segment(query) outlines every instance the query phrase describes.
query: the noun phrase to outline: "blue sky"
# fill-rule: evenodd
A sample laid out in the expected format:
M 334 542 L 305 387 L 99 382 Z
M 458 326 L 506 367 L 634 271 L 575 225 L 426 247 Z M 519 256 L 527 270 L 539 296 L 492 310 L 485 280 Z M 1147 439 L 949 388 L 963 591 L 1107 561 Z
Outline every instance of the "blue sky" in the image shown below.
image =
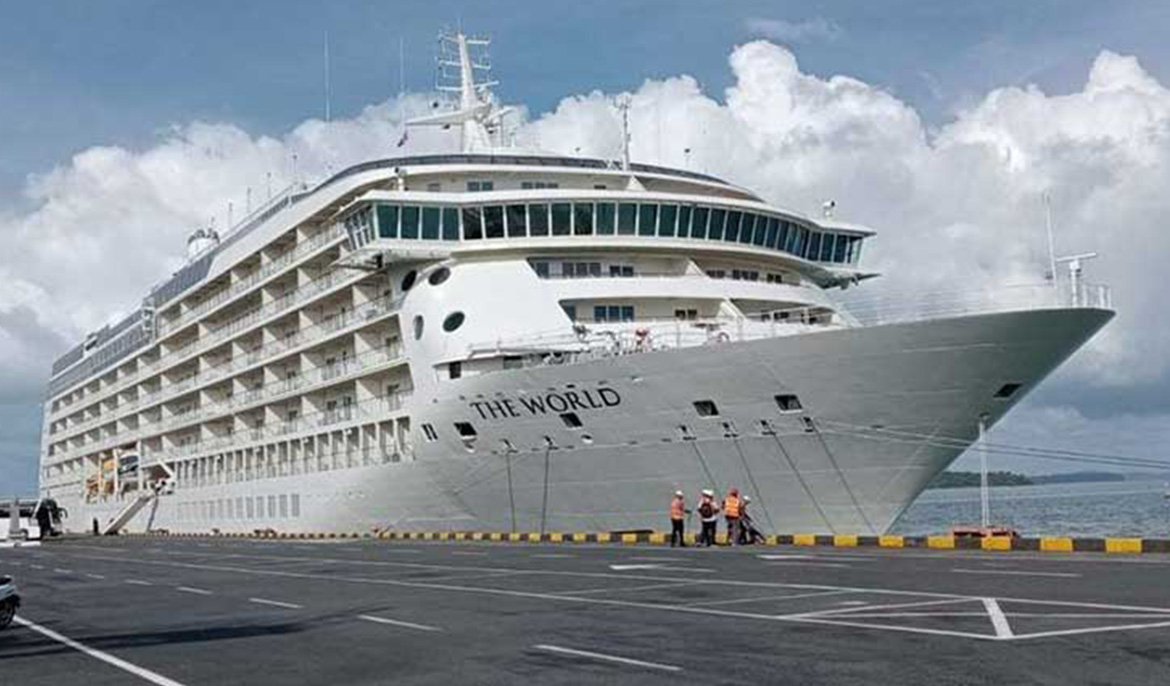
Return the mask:
M 726 88 L 744 84 L 744 73 L 728 66 L 734 47 L 762 37 L 787 47 L 827 101 L 840 96 L 828 77 L 841 73 L 863 82 L 865 104 L 929 138 L 943 130 L 942 139 L 970 137 L 972 130 L 1002 145 L 1024 145 L 1021 132 L 987 122 L 1018 120 L 1023 111 L 1064 112 L 1060 94 L 1081 93 L 1092 68 L 1102 81 L 1170 83 L 1170 3 L 994 0 L 979 3 L 710 1 L 540 2 L 471 2 L 206 0 L 196 3 L 131 0 L 88 2 L 43 1 L 0 4 L 0 246 L 17 245 L 32 223 L 45 221 L 43 205 L 80 206 L 77 155 L 96 146 L 115 146 L 145 156 L 178 136 L 190 147 L 190 122 L 225 123 L 249 136 L 280 139 L 323 111 L 322 43 L 330 32 L 333 117 L 358 118 L 367 106 L 385 101 L 399 91 L 399 40 L 405 41 L 407 90 L 427 91 L 434 82 L 434 39 L 440 27 L 461 24 L 471 32 L 491 34 L 501 100 L 527 106 L 534 120 L 571 95 L 643 90 L 647 81 L 690 74 L 704 94 L 722 105 Z M 50 360 L 94 324 L 91 309 L 105 312 L 132 302 L 169 267 L 155 255 L 148 274 L 86 301 L 79 283 L 102 279 L 102 272 L 34 273 L 19 254 L 0 254 L 0 276 L 14 272 L 17 298 L 0 291 L 0 493 L 33 488 L 40 429 L 39 389 Z M 1141 451 L 1146 430 L 1170 417 L 1170 374 L 1160 367 L 1142 377 L 1121 379 L 1092 370 L 1091 354 L 1042 388 L 1009 428 L 1021 443 Z M 901 139 L 840 104 L 820 113 L 860 125 L 874 145 L 865 153 L 896 157 L 917 139 Z M 1054 158 L 1054 174 L 1071 187 L 1103 188 L 1108 182 L 1068 154 Z M 1003 112 L 988 97 L 995 89 L 1031 84 L 1043 91 L 1027 109 Z M 1111 210 L 1133 211 L 1155 236 L 1163 208 L 1147 197 L 1110 197 Z M 113 210 L 79 229 L 82 237 L 117 243 L 123 215 Z M 898 237 L 899 224 L 911 224 L 892 210 L 863 218 L 879 225 L 886 246 L 906 246 L 916 235 Z M 882 162 L 835 146 L 831 130 L 825 152 L 846 173 L 878 186 L 886 177 L 858 175 L 850 160 Z M 832 183 L 778 177 L 766 182 L 818 201 Z M 920 223 L 919 230 L 984 221 L 1005 231 L 1017 231 L 1012 217 L 991 215 Z M 1069 208 L 1069 234 L 1091 236 L 1094 207 Z M 1140 253 L 1102 265 L 1125 277 L 1142 272 Z M 1099 61 L 1104 50 L 1140 58 L 1140 69 L 1118 60 Z M 48 191 L 31 193 L 53 169 L 61 173 Z M 898 206 L 876 190 L 870 200 L 878 210 Z M 563 132 L 571 113 L 551 119 L 546 130 Z M 1161 139 L 1148 146 L 1170 161 L 1170 145 Z M 1137 339 L 1121 337 L 1101 347 L 1107 353 Z M 180 237 L 167 237 L 164 255 L 177 254 Z M 1132 311 L 1157 313 L 1160 303 L 1143 303 Z M 1115 111 L 1104 111 L 1094 123 L 1116 121 Z M 1087 96 L 1071 106 L 1089 108 L 1095 100 Z M 1131 144 L 1121 127 L 1113 143 Z M 1120 321 L 1123 332 L 1138 328 Z
M 646 78 L 690 73 L 712 94 L 729 85 L 728 49 L 754 36 L 751 20 L 779 20 L 796 24 L 822 19 L 837 30 L 832 36 L 812 35 L 793 43 L 805 71 L 822 75 L 844 73 L 886 88 L 914 106 L 928 121 L 937 122 L 993 87 L 1030 82 L 1055 91 L 1077 87 L 1091 61 L 1102 48 L 1141 55 L 1145 68 L 1160 78 L 1170 73 L 1170 51 L 1163 34 L 1170 21 L 1170 3 L 1053 0 L 929 3 L 906 0 L 886 2 L 623 1 L 586 3 L 563 0 L 480 2 L 206 0 L 196 3 L 131 0 L 74 1 L 42 0 L 0 6 L 0 198 L 17 196 L 28 174 L 46 172 L 73 153 L 96 144 L 147 145 L 171 124 L 199 120 L 234 122 L 253 134 L 281 132 L 322 110 L 322 46 L 325 30 L 331 33 L 333 112 L 344 116 L 398 91 L 400 37 L 405 41 L 407 87 L 418 91 L 433 83 L 433 39 L 439 27 L 459 23 L 497 39 L 493 57 L 503 80 L 501 97 L 543 112 L 567 94 L 635 88 Z

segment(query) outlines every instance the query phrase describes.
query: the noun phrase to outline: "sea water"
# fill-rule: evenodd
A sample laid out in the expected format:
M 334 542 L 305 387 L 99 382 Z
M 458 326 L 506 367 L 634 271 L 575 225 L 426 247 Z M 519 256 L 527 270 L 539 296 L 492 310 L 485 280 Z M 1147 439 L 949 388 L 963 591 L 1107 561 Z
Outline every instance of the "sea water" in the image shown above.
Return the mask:
M 1097 483 L 1051 484 L 1031 486 L 995 487 L 989 489 L 991 524 L 1011 527 L 1024 536 L 1082 536 L 1086 537 L 1123 536 L 1155 538 L 1170 538 L 1170 498 L 1165 497 L 1166 488 L 1161 481 L 1126 481 Z M 977 488 L 928 489 L 911 505 L 893 527 L 891 534 L 920 535 L 944 533 L 954 526 L 978 526 L 980 519 L 980 494 Z

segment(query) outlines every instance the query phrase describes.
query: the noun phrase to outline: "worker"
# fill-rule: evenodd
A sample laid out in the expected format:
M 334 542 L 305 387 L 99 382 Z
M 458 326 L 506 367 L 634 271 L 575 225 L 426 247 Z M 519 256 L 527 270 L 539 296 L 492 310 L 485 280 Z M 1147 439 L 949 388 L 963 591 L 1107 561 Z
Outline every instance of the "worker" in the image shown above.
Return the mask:
M 685 526 L 685 518 L 691 511 L 685 507 L 684 493 L 680 490 L 675 492 L 670 504 L 670 515 L 672 531 L 671 534 L 671 547 L 679 546 L 686 547 L 684 538 Z
M 701 530 L 700 543 L 709 547 L 714 543 L 719 510 L 714 501 L 714 492 L 708 488 L 702 491 L 698 510 L 701 520 Z
M 755 526 L 749 510 L 749 506 L 752 501 L 749 495 L 743 495 L 742 499 L 740 516 L 741 524 L 741 531 L 740 542 L 746 544 L 754 544 L 764 540 L 763 536 Z
M 728 545 L 736 545 L 740 544 L 741 527 L 741 502 L 737 488 L 731 488 L 727 496 L 724 500 L 723 509 L 727 524 Z

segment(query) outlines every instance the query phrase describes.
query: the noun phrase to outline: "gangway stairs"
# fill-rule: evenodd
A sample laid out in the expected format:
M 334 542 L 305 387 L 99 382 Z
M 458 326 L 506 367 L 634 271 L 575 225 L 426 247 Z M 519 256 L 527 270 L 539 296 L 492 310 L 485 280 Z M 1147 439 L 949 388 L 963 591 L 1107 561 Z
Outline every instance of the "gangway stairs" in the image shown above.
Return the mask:
M 110 535 L 117 534 L 125 525 L 129 523 L 138 512 L 144 507 L 159 497 L 159 492 L 154 490 L 150 490 L 138 495 L 121 509 L 116 516 L 107 523 L 101 530 L 102 535 Z

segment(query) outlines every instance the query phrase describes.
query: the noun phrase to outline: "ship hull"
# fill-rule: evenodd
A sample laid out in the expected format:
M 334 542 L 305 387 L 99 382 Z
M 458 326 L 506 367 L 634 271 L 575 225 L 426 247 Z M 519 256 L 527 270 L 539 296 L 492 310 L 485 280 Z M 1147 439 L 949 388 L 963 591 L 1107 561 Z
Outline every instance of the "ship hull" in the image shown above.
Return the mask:
M 750 493 L 755 521 L 763 531 L 878 534 L 887 531 L 920 492 L 976 438 L 981 416 L 990 426 L 1113 317 L 1109 310 L 1078 308 L 975 315 L 626 355 L 573 364 L 525 368 L 473 376 L 442 384 L 437 396 L 421 398 L 412 410 L 414 457 L 408 461 L 197 487 L 182 486 L 133 518 L 126 531 L 247 532 L 263 529 L 292 533 L 369 532 L 374 530 L 567 532 L 664 529 L 670 495 L 681 489 L 691 503 L 702 488 Z M 70 529 L 85 530 L 114 516 L 121 504 L 68 503 Z M 1008 383 L 1020 385 L 1008 398 L 995 397 Z M 435 429 L 433 442 L 417 430 L 425 424 Z

